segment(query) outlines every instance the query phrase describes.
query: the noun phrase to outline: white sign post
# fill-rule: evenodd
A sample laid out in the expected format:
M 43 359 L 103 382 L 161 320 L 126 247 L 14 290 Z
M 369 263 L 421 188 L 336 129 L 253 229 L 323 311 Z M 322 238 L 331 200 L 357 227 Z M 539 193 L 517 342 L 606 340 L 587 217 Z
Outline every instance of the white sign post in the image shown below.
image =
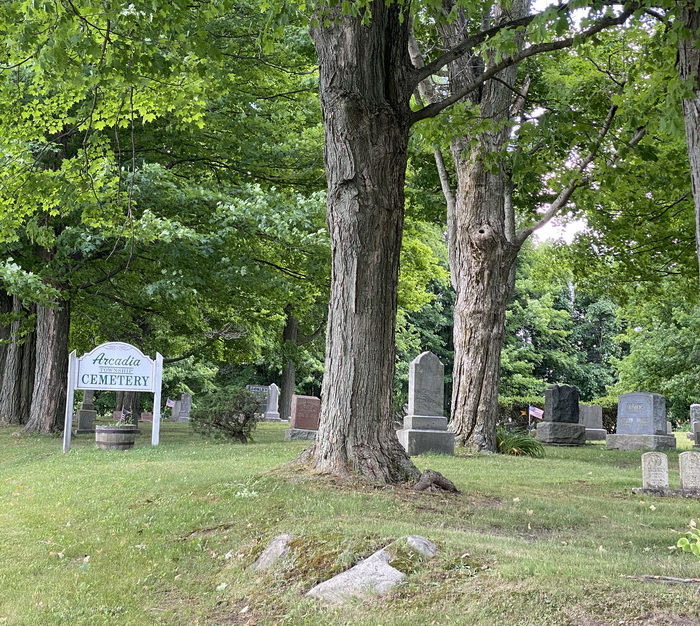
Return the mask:
M 154 393 L 152 436 L 152 445 L 157 446 L 159 441 L 161 392 L 163 356 L 158 352 L 154 361 L 134 346 L 121 342 L 110 342 L 100 345 L 81 357 L 77 357 L 74 350 L 69 356 L 69 363 L 65 420 L 63 443 L 63 452 L 67 452 L 70 446 L 73 410 L 73 398 L 75 390 L 100 390 L 150 392 Z

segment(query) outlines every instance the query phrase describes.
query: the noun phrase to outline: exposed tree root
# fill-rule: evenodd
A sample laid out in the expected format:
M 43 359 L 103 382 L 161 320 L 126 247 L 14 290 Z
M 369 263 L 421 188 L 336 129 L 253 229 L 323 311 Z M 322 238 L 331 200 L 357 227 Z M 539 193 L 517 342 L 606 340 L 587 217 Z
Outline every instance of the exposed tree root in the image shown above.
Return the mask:
M 430 492 L 445 491 L 459 493 L 459 491 L 453 483 L 438 472 L 428 469 L 422 473 L 420 478 L 417 483 L 413 486 L 413 490 L 418 491 L 426 491 Z

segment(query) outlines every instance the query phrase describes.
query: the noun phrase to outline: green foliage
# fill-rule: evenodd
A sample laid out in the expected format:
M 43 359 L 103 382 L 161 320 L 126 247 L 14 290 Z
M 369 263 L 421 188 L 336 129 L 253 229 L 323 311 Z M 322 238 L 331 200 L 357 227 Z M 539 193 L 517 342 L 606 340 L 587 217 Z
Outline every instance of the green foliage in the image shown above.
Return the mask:
M 548 384 L 571 384 L 577 386 L 583 401 L 604 394 L 607 387 L 616 380 L 613 366 L 615 359 L 622 354 L 621 346 L 615 339 L 621 328 L 615 304 L 599 291 L 586 291 L 577 288 L 559 247 L 549 244 L 524 246 L 520 256 L 515 288 L 506 313 L 506 329 L 501 364 L 501 395 L 506 396 L 526 396 L 541 393 Z
M 533 438 L 527 430 L 515 429 L 509 429 L 502 426 L 497 426 L 496 433 L 497 449 L 499 454 L 503 454 L 517 456 L 528 456 L 538 458 L 544 458 L 545 454 L 544 446 L 540 442 Z
M 525 428 L 530 425 L 530 420 L 528 416 L 528 410 L 530 405 L 542 409 L 544 408 L 544 399 L 543 395 L 534 395 L 532 396 L 499 396 L 498 405 L 498 422 L 503 426 Z
M 197 406 L 192 410 L 190 424 L 193 430 L 205 437 L 237 440 L 243 443 L 247 443 L 261 416 L 257 413 L 260 402 L 254 394 L 239 388 L 223 388 L 209 393 L 198 399 Z
M 617 362 L 620 380 L 615 388 L 615 392 L 646 391 L 660 393 L 666 397 L 669 418 L 675 425 L 687 420 L 689 406 L 700 398 L 700 306 L 684 300 L 681 294 L 674 292 L 673 283 L 666 285 L 666 300 L 645 301 L 643 297 L 635 298 L 625 307 L 624 313 L 628 318 L 628 330 L 619 338 L 630 345 L 630 354 Z
M 691 520 L 689 524 L 690 528 L 677 542 L 677 547 L 681 548 L 682 551 L 691 553 L 700 559 L 700 532 L 695 521 Z

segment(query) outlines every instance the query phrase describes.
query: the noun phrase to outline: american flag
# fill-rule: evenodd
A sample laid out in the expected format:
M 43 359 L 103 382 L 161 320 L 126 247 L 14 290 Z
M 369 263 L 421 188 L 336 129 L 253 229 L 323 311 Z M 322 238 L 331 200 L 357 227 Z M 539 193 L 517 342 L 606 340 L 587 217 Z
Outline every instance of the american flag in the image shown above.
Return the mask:
M 529 405 L 528 412 L 529 417 L 533 417 L 537 419 L 543 419 L 544 412 L 543 410 L 536 407 L 530 406 Z
M 175 401 L 168 398 L 166 402 L 166 407 L 171 408 L 173 408 L 175 405 Z

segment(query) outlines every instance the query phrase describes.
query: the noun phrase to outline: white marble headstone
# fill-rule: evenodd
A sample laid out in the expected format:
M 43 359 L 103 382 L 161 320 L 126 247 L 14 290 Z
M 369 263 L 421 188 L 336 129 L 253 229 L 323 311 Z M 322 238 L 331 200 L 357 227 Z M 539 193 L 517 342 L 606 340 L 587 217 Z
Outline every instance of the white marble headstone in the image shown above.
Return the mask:
M 647 452 L 641 456 L 642 466 L 643 489 L 661 489 L 668 488 L 669 484 L 668 471 L 668 460 L 667 455 L 659 452 Z
M 695 452 L 690 451 L 679 454 L 680 482 L 680 488 L 683 490 L 700 490 L 700 452 Z

